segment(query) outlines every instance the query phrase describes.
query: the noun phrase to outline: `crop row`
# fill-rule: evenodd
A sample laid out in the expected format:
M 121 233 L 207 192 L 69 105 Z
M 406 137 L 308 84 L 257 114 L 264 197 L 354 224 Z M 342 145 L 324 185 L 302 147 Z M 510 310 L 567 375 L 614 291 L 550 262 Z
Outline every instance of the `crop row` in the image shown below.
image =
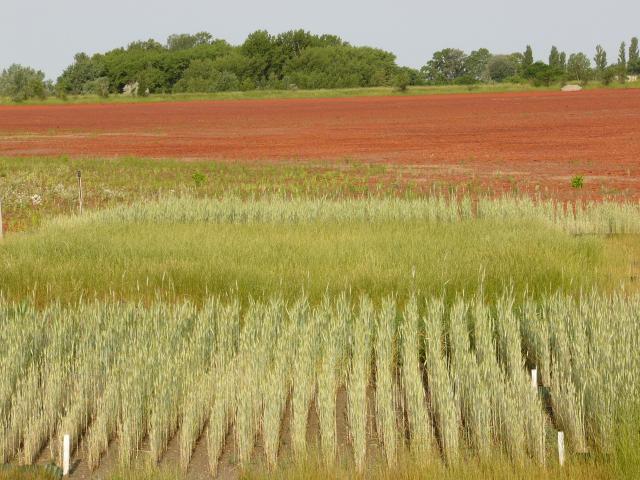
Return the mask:
M 220 199 L 198 199 L 191 197 L 168 197 L 158 201 L 143 202 L 96 211 L 82 217 L 62 217 L 52 220 L 51 224 L 68 226 L 88 224 L 151 223 L 221 223 L 240 224 L 263 223 L 303 223 L 324 221 L 345 222 L 420 221 L 456 222 L 471 219 L 538 221 L 545 225 L 556 227 L 571 234 L 607 234 L 640 233 L 640 204 L 607 202 L 567 203 L 523 197 L 480 198 L 475 200 L 469 197 L 451 198 L 440 196 L 432 196 L 416 199 L 380 198 L 335 200 L 274 197 L 247 201 L 239 197 L 227 196 Z
M 33 464 L 48 446 L 54 458 L 59 458 L 62 434 L 71 434 L 73 448 L 94 470 L 116 438 L 119 462 L 126 466 L 139 456 L 144 442 L 153 462 L 161 460 L 171 440 L 177 438 L 182 468 L 187 468 L 197 443 L 206 437 L 211 472 L 215 473 L 228 439 L 233 438 L 234 457 L 240 466 L 250 463 L 257 439 L 261 437 L 267 464 L 274 468 L 281 457 L 285 421 L 293 458 L 303 458 L 309 450 L 309 411 L 315 409 L 319 426 L 319 450 L 328 466 L 338 460 L 337 393 L 346 388 L 349 455 L 358 472 L 367 468 L 369 419 L 374 418 L 375 431 L 386 463 L 392 467 L 405 450 L 421 461 L 454 464 L 470 456 L 484 460 L 499 451 L 516 463 L 548 464 L 556 446 L 546 440 L 554 430 L 564 430 L 569 454 L 588 452 L 607 453 L 611 449 L 616 413 L 640 393 L 640 356 L 631 354 L 640 348 L 640 297 L 591 294 L 578 299 L 559 295 L 517 303 L 508 292 L 491 305 L 478 298 L 460 298 L 450 305 L 437 298 L 422 299 L 414 296 L 401 306 L 392 296 L 375 305 L 367 296 L 352 300 L 346 293 L 313 306 L 303 298 L 289 304 L 278 298 L 242 306 L 234 297 L 212 298 L 202 306 L 158 302 L 148 306 L 124 303 L 82 302 L 70 308 L 54 305 L 39 310 L 27 304 L 0 303 L 0 402 L 0 461 Z M 538 367 L 541 388 L 532 388 L 528 369 Z

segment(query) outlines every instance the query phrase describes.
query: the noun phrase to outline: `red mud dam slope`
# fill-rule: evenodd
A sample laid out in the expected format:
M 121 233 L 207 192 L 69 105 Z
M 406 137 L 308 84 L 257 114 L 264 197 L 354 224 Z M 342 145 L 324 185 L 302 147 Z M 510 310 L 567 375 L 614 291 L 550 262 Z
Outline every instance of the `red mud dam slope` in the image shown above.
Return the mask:
M 552 92 L 326 99 L 213 101 L 178 103 L 35 106 L 0 106 L 0 156 L 68 155 L 101 156 L 128 156 L 292 161 L 352 159 L 414 166 L 426 176 L 446 178 L 456 182 L 470 182 L 496 178 L 516 184 L 522 180 L 543 187 L 558 188 L 569 185 L 573 175 L 584 175 L 592 194 L 640 198 L 640 90 L 596 90 L 570 93 Z

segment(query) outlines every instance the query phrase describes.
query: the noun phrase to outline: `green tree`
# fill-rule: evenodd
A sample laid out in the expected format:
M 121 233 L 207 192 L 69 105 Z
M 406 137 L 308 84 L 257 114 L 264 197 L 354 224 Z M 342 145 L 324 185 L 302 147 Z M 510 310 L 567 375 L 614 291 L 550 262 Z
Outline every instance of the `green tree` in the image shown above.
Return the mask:
M 227 54 L 217 57 L 214 61 L 215 69 L 219 71 L 227 71 L 235 74 L 240 79 L 251 78 L 252 68 L 251 59 L 243 54 L 238 50 L 236 49 Z M 251 81 L 255 89 L 255 82 L 252 78 Z
M 626 45 L 624 41 L 620 45 L 619 50 L 617 67 L 618 65 L 618 77 L 620 82 L 626 82 L 627 70 L 626 49 Z
M 249 35 L 241 47 L 241 52 L 250 59 L 251 77 L 258 83 L 265 84 L 271 73 L 274 62 L 274 58 L 276 54 L 275 42 L 273 37 L 265 30 L 259 30 Z
M 313 47 L 305 49 L 299 56 L 287 62 L 283 75 L 300 88 L 310 89 L 321 88 L 344 88 L 388 85 L 392 84 L 398 72 L 398 68 L 395 63 L 395 56 L 391 53 L 368 47 L 353 47 L 344 45 L 329 47 Z
M 618 58 L 618 65 L 626 68 L 626 62 L 627 64 L 626 55 L 626 44 L 623 40 L 620 45 L 619 49 Z
M 569 79 L 583 82 L 588 81 L 591 77 L 591 63 L 588 57 L 583 53 L 576 53 L 570 55 L 567 65 L 567 71 Z
M 141 95 L 146 95 L 147 90 L 151 93 L 158 93 L 163 92 L 166 88 L 166 74 L 161 70 L 150 65 L 149 65 L 135 75 L 135 79 L 139 84 Z
M 633 37 L 631 40 L 628 53 L 628 69 L 629 73 L 636 74 L 640 74 L 640 55 L 637 37 Z
M 294 30 L 274 36 L 263 30 L 251 33 L 240 46 L 233 46 L 222 40 L 213 39 L 207 32 L 171 35 L 164 46 L 154 40 L 134 42 L 125 47 L 90 56 L 79 53 L 58 80 L 57 91 L 62 95 L 95 89 L 98 84 L 103 85 L 105 81 L 93 82 L 107 77 L 110 92 L 121 92 L 126 85 L 138 82 L 141 95 L 148 90 L 153 93 L 177 91 L 217 91 L 222 89 L 289 88 L 295 84 L 303 88 L 330 88 L 334 86 L 365 86 L 392 85 L 400 72 L 408 73 L 410 84 L 422 83 L 422 75 L 415 70 L 398 68 L 393 54 L 372 48 L 351 46 L 335 35 L 316 35 L 303 30 Z
M 527 68 L 531 66 L 534 62 L 532 49 L 530 45 L 527 45 L 527 46 L 523 55 L 523 58 L 521 67 L 523 72 L 527 70 Z
M 466 57 L 465 53 L 461 50 L 452 48 L 447 48 L 434 53 L 432 58 L 421 70 L 427 80 L 433 83 L 452 83 L 456 78 L 466 75 L 465 67 Z
M 559 64 L 561 71 L 566 72 L 567 66 L 567 59 L 566 52 L 562 51 L 559 56 Z
M 16 64 L 14 64 L 1 72 L 0 79 L 0 96 L 8 97 L 17 102 L 21 102 L 33 98 L 45 99 L 48 93 L 44 73 L 31 68 Z
M 628 54 L 628 60 L 631 61 L 637 61 L 640 57 L 639 45 L 637 37 L 633 37 L 630 42 L 630 44 Z
M 492 81 L 501 82 L 510 77 L 513 77 L 517 72 L 517 66 L 511 55 L 494 55 L 488 63 L 487 68 L 488 76 Z
M 488 49 L 484 48 L 472 51 L 464 60 L 464 66 L 465 74 L 479 81 L 483 79 L 487 74 L 487 66 L 492 57 L 492 55 Z
M 207 32 L 201 32 L 194 34 L 174 34 L 169 36 L 167 40 L 167 48 L 174 51 L 181 50 L 187 50 L 202 45 L 208 45 L 212 43 L 213 39 L 212 35 Z
M 594 57 L 595 67 L 598 73 L 602 73 L 606 68 L 608 63 L 607 60 L 607 53 L 601 45 L 596 45 L 596 53 Z
M 144 41 L 137 41 L 133 42 L 128 45 L 127 50 L 132 51 L 132 50 L 153 51 L 158 51 L 164 48 L 160 43 L 153 39 L 151 39 Z
M 236 75 L 231 72 L 221 71 L 217 70 L 214 60 L 208 59 L 197 59 L 192 61 L 189 67 L 184 73 L 183 77 L 178 81 L 174 87 L 174 92 L 212 92 L 238 90 L 240 89 L 240 83 Z
M 404 70 L 400 70 L 393 80 L 393 85 L 396 90 L 401 92 L 405 92 L 410 84 L 410 77 L 408 72 Z
M 66 68 L 62 74 L 58 79 L 57 86 L 59 91 L 66 93 L 77 94 L 81 94 L 86 83 L 107 76 L 106 70 L 100 56 L 89 57 L 86 53 L 81 52 L 75 55 L 73 64 Z
M 617 67 L 614 65 L 613 65 L 606 67 L 600 74 L 600 79 L 604 85 L 608 85 L 614 80 L 617 75 Z
M 516 75 L 521 75 L 524 56 L 522 52 L 515 52 L 508 55 L 509 57 L 515 65 L 517 70 Z
M 549 57 L 548 65 L 552 68 L 556 69 L 560 69 L 561 68 L 560 63 L 560 55 L 558 50 L 556 46 L 552 46 Z
M 103 98 L 107 98 L 110 93 L 110 86 L 108 77 L 100 77 L 100 78 L 86 82 L 83 88 L 83 94 L 90 94 L 97 95 Z
M 399 67 L 398 73 L 404 72 L 408 76 L 409 80 L 408 85 L 420 85 L 424 83 L 422 75 L 419 70 L 409 67 Z
M 559 71 L 540 61 L 538 61 L 529 66 L 526 71 L 526 77 L 531 79 L 533 84 L 536 86 L 549 86 L 559 75 Z

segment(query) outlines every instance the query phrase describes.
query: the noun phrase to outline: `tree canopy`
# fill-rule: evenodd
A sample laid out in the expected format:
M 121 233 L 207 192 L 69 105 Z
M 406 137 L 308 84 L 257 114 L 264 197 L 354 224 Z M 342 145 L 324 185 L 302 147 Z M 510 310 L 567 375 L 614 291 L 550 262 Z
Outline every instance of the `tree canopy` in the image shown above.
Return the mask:
M 588 57 L 583 53 L 570 54 L 567 66 L 567 72 L 570 80 L 586 81 L 590 79 L 591 75 L 591 63 Z
M 91 94 L 104 96 L 129 90 L 139 93 L 206 92 L 261 89 L 307 89 L 391 86 L 403 91 L 409 85 L 432 84 L 473 84 L 479 82 L 530 82 L 536 85 L 549 85 L 553 82 L 575 80 L 586 81 L 594 77 L 608 84 L 615 77 L 624 82 L 628 74 L 640 74 L 640 55 L 637 36 L 632 38 L 627 49 L 625 41 L 620 46 L 617 63 L 608 66 L 607 53 L 601 45 L 596 46 L 593 70 L 589 58 L 583 53 L 572 53 L 567 60 L 567 53 L 552 45 L 547 63 L 535 59 L 530 44 L 522 51 L 497 55 L 482 47 L 469 53 L 457 48 L 446 48 L 436 51 L 420 70 L 398 65 L 394 54 L 382 49 L 352 45 L 335 35 L 318 35 L 299 29 L 274 35 L 265 30 L 252 32 L 240 45 L 233 45 L 207 32 L 171 34 L 163 44 L 153 39 L 135 41 L 123 47 L 92 55 L 79 52 L 57 80 L 55 87 L 44 79 L 44 74 L 32 68 L 13 65 L 3 71 L 0 80 L 0 95 L 20 101 L 53 93 L 63 96 L 69 94 Z
M 494 55 L 488 64 L 488 74 L 490 79 L 497 82 L 501 82 L 517 74 L 517 64 L 511 56 L 507 55 Z
M 596 53 L 594 59 L 595 65 L 597 71 L 601 72 L 605 70 L 608 64 L 607 57 L 607 53 L 601 45 L 596 45 Z
M 640 55 L 637 37 L 633 37 L 631 40 L 628 53 L 628 72 L 635 75 L 640 74 Z
M 383 50 L 367 47 L 355 47 L 333 35 L 316 35 L 303 30 L 292 30 L 275 36 L 262 29 L 250 34 L 240 46 L 234 46 L 206 32 L 171 35 L 164 45 L 152 40 L 131 43 L 127 48 L 118 48 L 105 53 L 89 56 L 83 53 L 76 55 L 73 62 L 58 79 L 59 88 L 66 93 L 82 93 L 99 78 L 107 79 L 110 92 L 121 92 L 127 84 L 139 83 L 139 90 L 154 93 L 194 91 L 207 92 L 237 89 L 270 88 L 278 89 L 295 87 L 312 88 L 356 87 L 391 85 L 402 69 L 396 64 L 394 55 Z M 414 80 L 418 75 L 408 75 Z
M 0 96 L 9 97 L 14 101 L 19 102 L 32 98 L 39 98 L 43 99 L 47 96 L 49 88 L 45 81 L 45 77 L 44 73 L 29 67 L 25 67 L 21 65 L 15 64 L 2 71 L 0 78 Z

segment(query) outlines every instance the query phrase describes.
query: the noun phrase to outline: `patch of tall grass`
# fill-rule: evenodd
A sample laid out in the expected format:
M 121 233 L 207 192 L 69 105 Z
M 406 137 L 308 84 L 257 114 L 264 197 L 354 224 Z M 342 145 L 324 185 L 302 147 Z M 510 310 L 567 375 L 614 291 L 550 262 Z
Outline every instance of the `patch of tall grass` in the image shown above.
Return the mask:
M 153 299 L 159 289 L 168 297 L 197 299 L 234 290 L 246 299 L 285 291 L 289 299 L 298 296 L 302 288 L 317 303 L 325 292 L 336 293 L 347 289 L 367 293 L 376 301 L 392 291 L 405 298 L 413 287 L 425 294 L 444 294 L 448 298 L 460 291 L 475 292 L 482 280 L 486 292 L 498 292 L 511 283 L 519 294 L 528 291 L 536 295 L 560 289 L 576 293 L 583 289 L 617 287 L 628 266 L 620 251 L 611 252 L 602 237 L 573 234 L 640 230 L 640 215 L 636 206 L 604 204 L 583 207 L 572 213 L 548 203 L 537 204 L 527 200 L 450 201 L 440 198 L 417 200 L 269 200 L 250 202 L 232 198 L 220 200 L 173 199 L 99 211 L 80 217 L 60 217 L 34 233 L 11 236 L 0 246 L 0 289 L 10 298 L 35 297 L 40 305 L 53 300 L 73 301 L 78 296 L 123 299 Z
M 220 199 L 196 199 L 189 197 L 173 197 L 95 211 L 81 217 L 75 216 L 59 217 L 50 221 L 48 225 L 64 227 L 98 224 L 192 224 L 196 223 L 213 224 L 300 224 L 316 222 L 333 222 L 338 223 L 361 222 L 374 223 L 386 221 L 426 221 L 442 223 L 452 223 L 470 219 L 491 220 L 530 220 L 576 235 L 593 234 L 619 234 L 640 233 L 640 203 L 593 202 L 564 204 L 551 200 L 538 200 L 527 197 L 482 198 L 474 200 L 469 197 L 457 198 L 434 196 L 412 199 L 386 198 L 351 199 L 335 200 L 299 198 L 270 198 L 247 201 L 235 196 L 226 196 Z

